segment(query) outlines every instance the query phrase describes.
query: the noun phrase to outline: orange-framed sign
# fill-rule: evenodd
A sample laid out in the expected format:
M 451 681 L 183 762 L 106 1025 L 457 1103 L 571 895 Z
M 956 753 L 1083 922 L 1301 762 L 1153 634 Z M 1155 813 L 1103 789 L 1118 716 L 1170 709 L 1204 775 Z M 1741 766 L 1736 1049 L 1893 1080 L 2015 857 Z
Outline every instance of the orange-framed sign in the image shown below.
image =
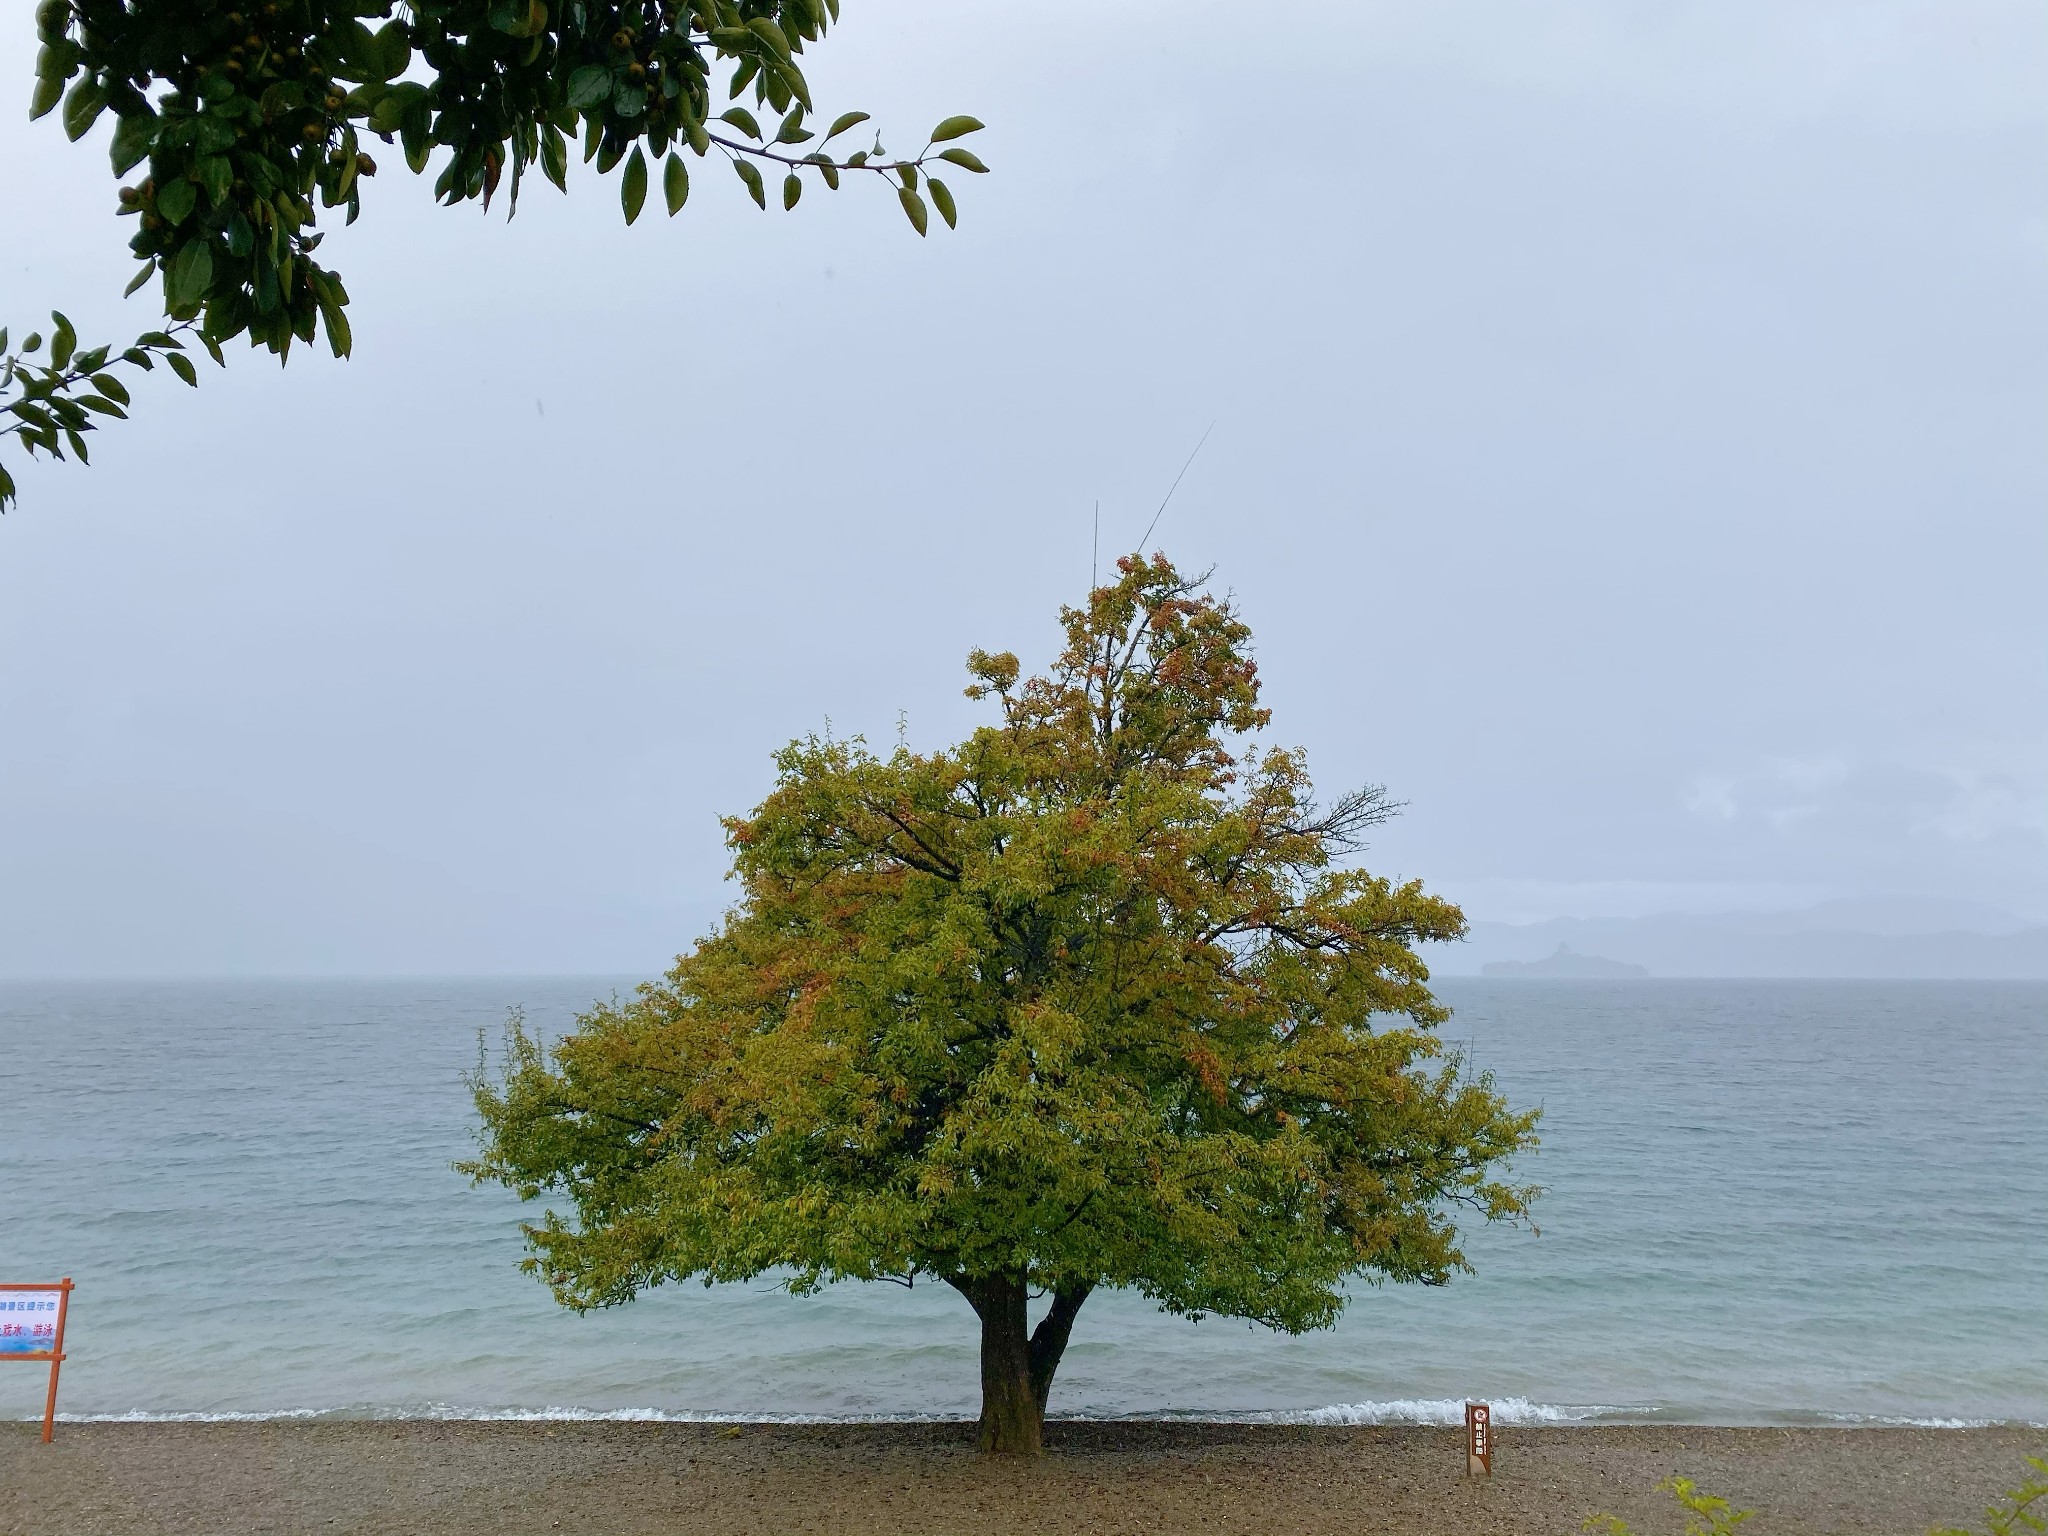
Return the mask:
M 63 1346 L 69 1297 L 74 1285 L 68 1276 L 55 1284 L 27 1282 L 0 1282 L 0 1363 L 13 1361 L 47 1363 L 49 1374 L 41 1438 L 47 1444 L 52 1438 L 60 1366 L 64 1358 Z

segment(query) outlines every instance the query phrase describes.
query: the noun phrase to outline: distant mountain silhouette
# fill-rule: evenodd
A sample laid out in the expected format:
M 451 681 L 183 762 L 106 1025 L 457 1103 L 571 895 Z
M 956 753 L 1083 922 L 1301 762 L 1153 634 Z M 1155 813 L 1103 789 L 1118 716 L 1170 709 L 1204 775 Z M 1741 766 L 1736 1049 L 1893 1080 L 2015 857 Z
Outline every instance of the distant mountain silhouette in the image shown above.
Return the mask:
M 1527 925 L 1476 922 L 1466 943 L 1424 946 L 1424 955 L 1437 975 L 1592 974 L 1539 969 L 1567 955 L 1575 961 L 1619 955 L 1661 977 L 1937 979 L 2048 979 L 2048 928 L 1991 908 L 1968 904 L 1889 899 L 1833 902 L 1800 911 L 1767 913 L 1667 914 L 1630 919 L 1559 919 Z M 1495 970 L 1505 963 L 1520 969 Z
M 1532 961 L 1497 961 L 1484 964 L 1480 973 L 1490 977 L 1577 978 L 1642 978 L 1651 974 L 1644 966 L 1578 953 L 1561 942 L 1554 953 L 1543 959 Z

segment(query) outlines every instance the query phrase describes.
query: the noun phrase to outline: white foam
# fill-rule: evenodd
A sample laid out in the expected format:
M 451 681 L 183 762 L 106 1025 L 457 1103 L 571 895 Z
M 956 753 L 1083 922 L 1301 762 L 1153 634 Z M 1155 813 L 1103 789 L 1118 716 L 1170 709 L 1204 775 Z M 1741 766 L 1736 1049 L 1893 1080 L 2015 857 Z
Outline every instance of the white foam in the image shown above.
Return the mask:
M 1341 1404 L 1302 1409 L 1129 1413 L 1090 1413 L 1052 1414 L 1051 1418 L 1095 1422 L 1177 1422 L 1247 1424 L 1316 1424 L 1346 1426 L 1397 1425 L 1463 1425 L 1467 1398 L 1401 1399 Z M 1658 1410 L 1602 1405 L 1543 1404 L 1516 1397 L 1489 1400 L 1493 1422 L 1505 1425 L 1569 1424 L 1611 1418 L 1630 1420 L 1650 1417 Z
M 1986 1418 L 1889 1416 L 1885 1415 L 1863 1415 L 1823 1412 L 1818 1417 L 1825 1422 L 1853 1427 L 1903 1427 L 1956 1430 L 2007 1426 L 2013 1422 Z M 2022 1427 L 2040 1428 L 2045 1426 L 2025 1420 Z
M 416 1407 L 365 1406 L 254 1411 L 132 1410 L 115 1413 L 58 1414 L 60 1423 L 238 1423 L 319 1419 L 389 1421 L 498 1422 L 627 1422 L 731 1424 L 845 1424 L 970 1422 L 973 1413 L 802 1413 L 726 1412 L 634 1407 L 600 1409 L 577 1406 L 490 1407 L 432 1403 Z M 1132 1423 L 1155 1422 L 1253 1424 L 1396 1425 L 1459 1425 L 1464 1419 L 1464 1399 L 1399 1399 L 1301 1409 L 1175 1412 L 1144 1414 L 1082 1412 L 1050 1415 L 1055 1421 Z M 1593 1405 L 1556 1405 L 1509 1397 L 1491 1403 L 1493 1422 L 1504 1425 L 1566 1424 L 1605 1417 L 1641 1415 L 1649 1410 Z M 1978 1422 L 1957 1420 L 1955 1428 Z
M 1410 1399 L 1331 1405 L 1316 1409 L 1264 1416 L 1262 1421 L 1342 1425 L 1412 1424 L 1424 1425 L 1463 1425 L 1467 1399 Z M 1604 1405 L 1535 1404 L 1522 1397 L 1510 1397 L 1490 1401 L 1490 1418 L 1496 1425 L 1515 1426 L 1576 1423 L 1604 1417 L 1642 1415 L 1652 1410 Z
M 58 1422 L 123 1424 L 252 1423 L 307 1420 L 484 1422 L 840 1425 L 971 1422 L 971 1413 L 793 1413 L 697 1411 L 651 1407 L 592 1408 L 569 1405 L 498 1407 L 431 1403 L 413 1408 L 371 1405 L 263 1410 L 129 1410 L 111 1413 L 59 1413 Z M 1517 1396 L 1490 1400 L 1493 1423 L 1509 1427 L 1605 1423 L 1712 1424 L 1743 1423 L 1784 1425 L 1788 1422 L 1876 1428 L 1888 1427 L 1958 1430 L 2007 1426 L 2048 1429 L 2036 1421 L 1946 1416 L 1866 1415 L 1818 1412 L 1731 1421 L 1724 1416 L 1687 1417 L 1667 1407 L 1537 1403 Z M 1466 1398 L 1375 1400 L 1302 1409 L 1175 1412 L 1140 1414 L 1083 1411 L 1050 1415 L 1055 1422 L 1450 1426 L 1463 1424 Z

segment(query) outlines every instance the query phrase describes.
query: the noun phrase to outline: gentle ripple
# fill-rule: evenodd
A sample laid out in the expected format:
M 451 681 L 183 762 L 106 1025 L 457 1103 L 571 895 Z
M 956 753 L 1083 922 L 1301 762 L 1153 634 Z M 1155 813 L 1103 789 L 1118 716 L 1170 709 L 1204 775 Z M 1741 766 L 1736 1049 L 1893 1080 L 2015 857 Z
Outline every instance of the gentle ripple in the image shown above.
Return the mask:
M 1719 1422 L 2048 1419 L 2048 985 L 2024 983 L 1498 982 L 1452 979 L 1441 990 L 1459 1011 L 1446 1032 L 1519 1103 L 1544 1106 L 1540 1232 L 1480 1231 L 1467 1246 L 1479 1272 L 1442 1289 L 1364 1287 L 1335 1331 L 1291 1340 L 1237 1323 L 1167 1319 L 1132 1295 L 1090 1301 L 1055 1390 L 1055 1412 L 1443 1420 L 1465 1395 L 1493 1398 L 1510 1419 L 1617 1417 Z M 378 1413 L 918 1416 L 972 1413 L 977 1376 L 971 1313 L 945 1287 L 848 1286 L 805 1300 L 754 1287 L 668 1286 L 625 1308 L 578 1319 L 517 1270 L 519 1205 L 504 1191 L 471 1189 L 448 1165 L 472 1150 L 464 1074 L 512 1004 L 552 1030 L 614 982 L 551 980 L 0 984 L 0 1153 L 11 1213 L 0 1233 L 0 1278 L 77 1278 L 62 1402 L 68 1414 Z M 40 1409 L 40 1371 L 0 1370 L 0 1416 Z

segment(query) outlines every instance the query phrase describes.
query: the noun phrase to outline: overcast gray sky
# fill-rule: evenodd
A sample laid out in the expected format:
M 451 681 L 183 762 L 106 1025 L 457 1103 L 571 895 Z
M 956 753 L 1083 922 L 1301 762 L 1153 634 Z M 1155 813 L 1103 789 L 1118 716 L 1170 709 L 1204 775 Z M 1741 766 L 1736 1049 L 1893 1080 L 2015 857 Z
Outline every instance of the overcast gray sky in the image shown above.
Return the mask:
M 1096 497 L 1106 552 L 1130 545 L 1201 430 L 1217 424 L 1154 542 L 1235 592 L 1257 635 L 1278 739 L 1305 745 L 1325 785 L 1382 780 L 1410 807 L 1371 856 L 1498 919 L 1800 904 L 1846 894 L 1971 898 L 2048 919 L 2048 8 L 2013 3 L 1303 4 L 1275 14 L 1202 1 L 977 5 L 854 0 L 811 71 L 822 109 L 870 108 L 899 148 L 956 110 L 984 117 L 989 178 L 957 177 L 963 229 L 918 241 L 885 190 L 859 187 L 766 216 L 707 168 L 683 218 L 621 226 L 613 180 L 530 191 L 516 222 L 435 208 L 390 152 L 361 222 L 323 247 L 354 294 L 355 361 L 236 354 L 195 393 L 153 378 L 87 469 L 28 473 L 0 544 L 0 974 L 656 970 L 729 899 L 716 816 L 759 799 L 774 746 L 817 726 L 935 745 L 972 725 L 960 659 L 974 645 L 1050 655 L 1055 607 L 1084 590 Z M 21 9 L 0 31 L 0 317 L 20 328 L 54 305 L 101 338 L 145 326 L 102 147 L 25 120 L 34 38 Z

